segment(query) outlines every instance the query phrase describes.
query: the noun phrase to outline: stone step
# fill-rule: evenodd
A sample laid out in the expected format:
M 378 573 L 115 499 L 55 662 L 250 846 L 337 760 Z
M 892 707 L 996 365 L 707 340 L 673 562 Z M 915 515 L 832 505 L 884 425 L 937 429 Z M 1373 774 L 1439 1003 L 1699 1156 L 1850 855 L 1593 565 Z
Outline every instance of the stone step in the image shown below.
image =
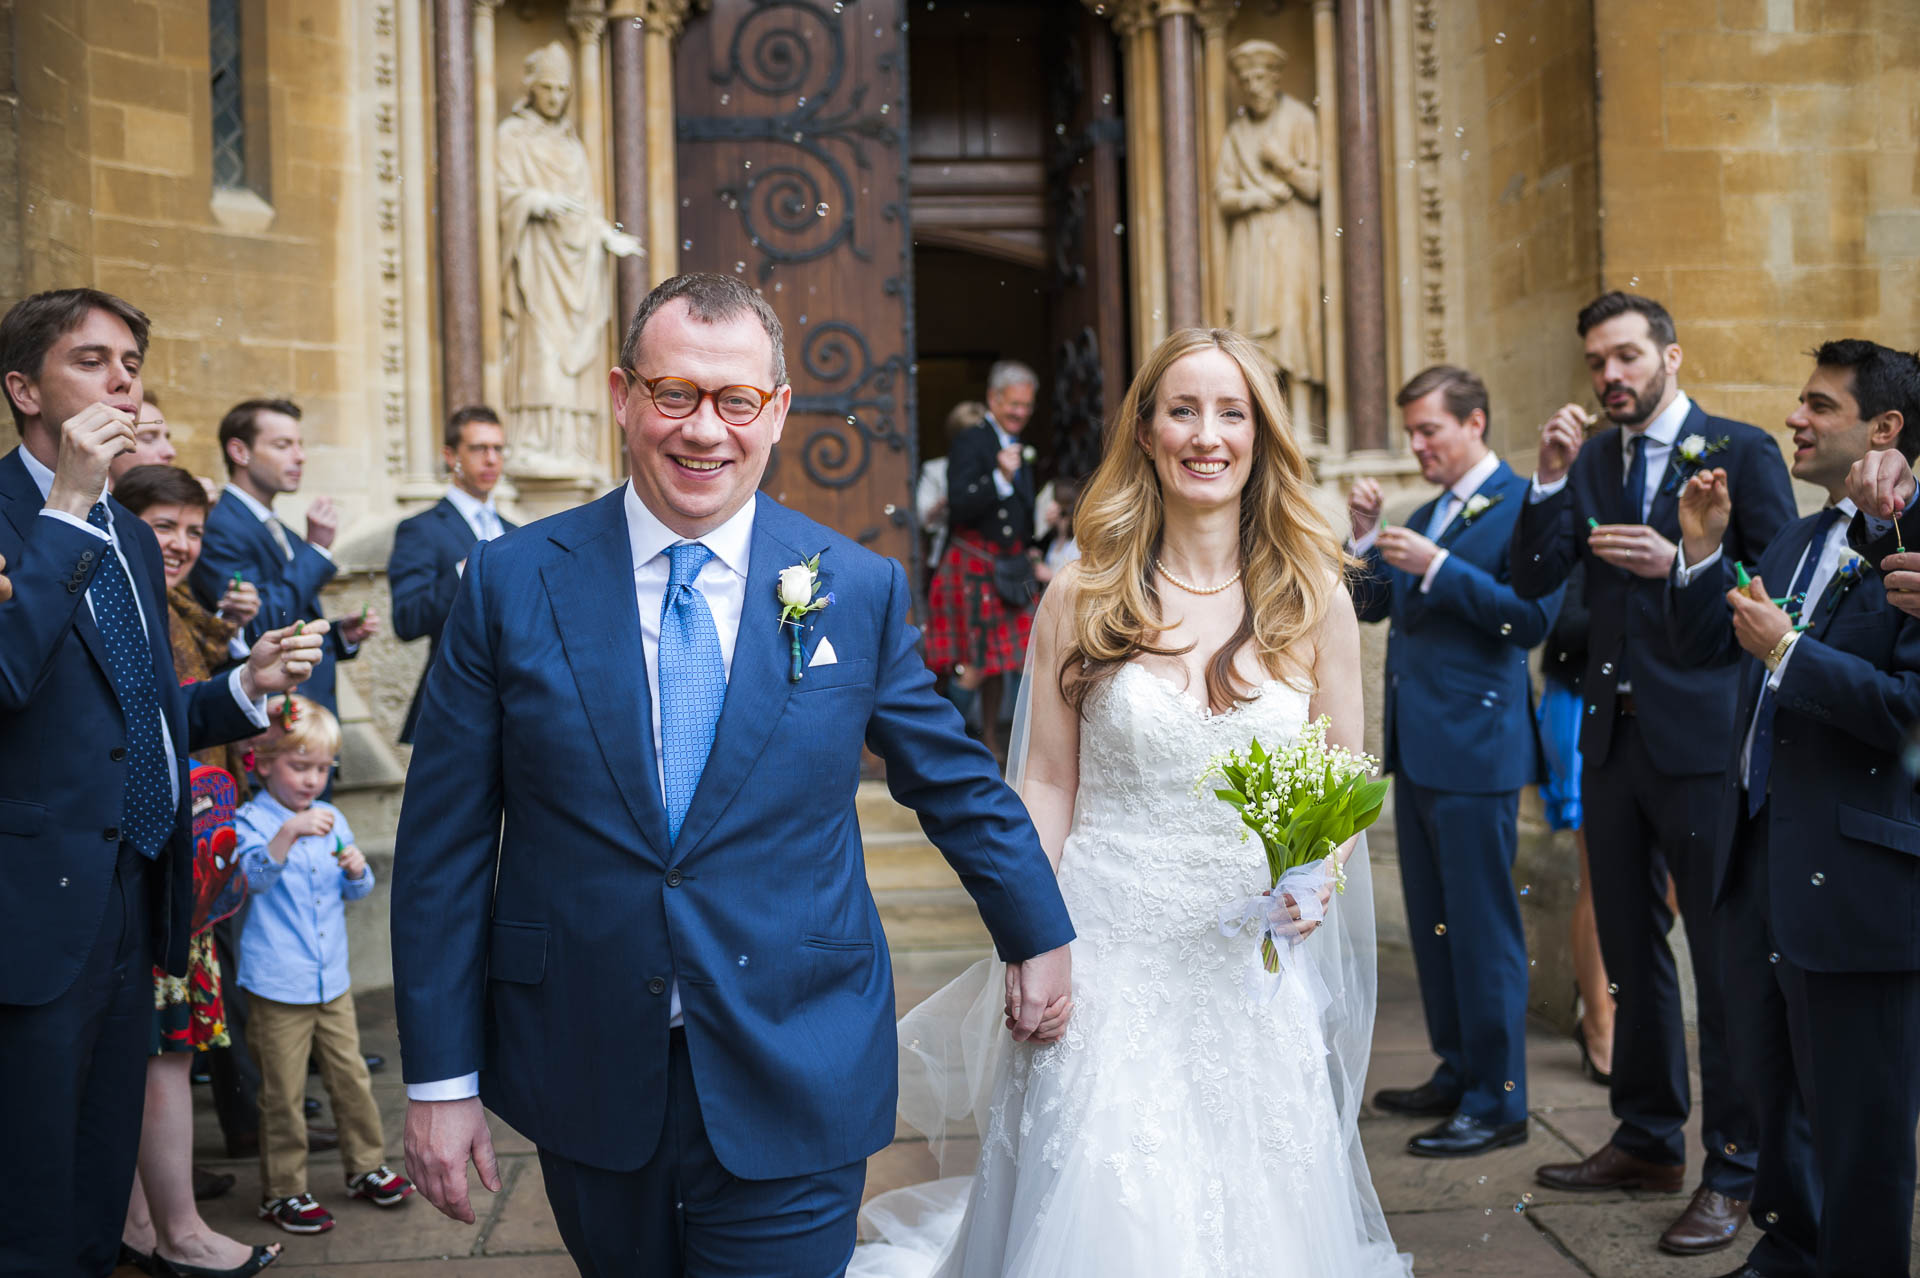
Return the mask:
M 897 950 L 939 949 L 944 950 L 974 949 L 984 953 L 991 941 L 972 898 L 958 885 L 942 889 L 902 889 L 875 893 L 875 899 L 890 947 Z
M 935 847 L 920 833 L 867 833 L 863 831 L 865 860 L 869 884 L 877 894 L 893 890 L 951 888 L 959 885 L 958 877 Z

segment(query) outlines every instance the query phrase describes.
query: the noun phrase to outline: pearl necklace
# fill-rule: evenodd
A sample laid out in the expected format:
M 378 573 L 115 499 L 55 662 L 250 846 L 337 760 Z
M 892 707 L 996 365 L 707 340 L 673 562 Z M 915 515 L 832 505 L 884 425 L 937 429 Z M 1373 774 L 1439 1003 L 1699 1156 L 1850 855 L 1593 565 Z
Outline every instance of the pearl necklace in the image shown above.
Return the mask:
M 1195 595 L 1213 595 L 1224 591 L 1239 581 L 1243 571 L 1238 567 L 1226 581 L 1211 587 L 1200 587 L 1189 583 L 1174 574 L 1155 555 L 1152 562 L 1157 571 L 1176 587 Z

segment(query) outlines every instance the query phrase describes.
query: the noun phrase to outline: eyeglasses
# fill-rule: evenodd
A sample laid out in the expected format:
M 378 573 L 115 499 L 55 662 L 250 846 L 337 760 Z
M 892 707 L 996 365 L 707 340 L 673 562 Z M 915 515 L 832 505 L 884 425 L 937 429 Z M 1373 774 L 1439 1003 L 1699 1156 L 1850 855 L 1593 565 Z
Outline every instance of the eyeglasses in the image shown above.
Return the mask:
M 662 415 L 671 419 L 684 419 L 696 413 L 702 399 L 710 396 L 716 412 L 723 421 L 733 426 L 744 426 L 754 422 L 776 393 L 749 385 L 729 385 L 714 389 L 704 388 L 687 379 L 669 376 L 648 379 L 631 370 L 623 370 L 635 381 L 647 388 L 653 405 Z

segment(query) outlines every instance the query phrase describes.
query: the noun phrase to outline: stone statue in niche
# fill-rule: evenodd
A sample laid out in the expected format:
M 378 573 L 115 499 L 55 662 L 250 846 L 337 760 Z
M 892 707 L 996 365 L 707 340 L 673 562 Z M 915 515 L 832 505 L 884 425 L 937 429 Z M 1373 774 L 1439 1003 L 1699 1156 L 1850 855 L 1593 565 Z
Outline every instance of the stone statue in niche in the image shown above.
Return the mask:
M 1313 108 L 1279 91 L 1286 53 L 1273 42 L 1251 38 L 1229 52 L 1229 62 L 1247 106 L 1229 125 L 1218 158 L 1214 191 L 1227 226 L 1226 278 L 1222 283 L 1228 325 L 1256 342 L 1275 368 L 1286 373 L 1292 383 L 1294 418 L 1304 425 L 1310 388 L 1324 385 L 1322 253 L 1318 209 L 1321 176 L 1317 119 Z
M 600 213 L 588 156 L 566 113 L 572 89 L 572 62 L 564 45 L 554 41 L 530 54 L 525 63 L 525 94 L 496 131 L 501 255 L 502 343 L 511 473 L 523 477 L 586 478 L 598 470 L 606 409 L 606 335 L 613 304 L 614 276 L 608 257 L 641 253 L 639 241 L 612 226 Z

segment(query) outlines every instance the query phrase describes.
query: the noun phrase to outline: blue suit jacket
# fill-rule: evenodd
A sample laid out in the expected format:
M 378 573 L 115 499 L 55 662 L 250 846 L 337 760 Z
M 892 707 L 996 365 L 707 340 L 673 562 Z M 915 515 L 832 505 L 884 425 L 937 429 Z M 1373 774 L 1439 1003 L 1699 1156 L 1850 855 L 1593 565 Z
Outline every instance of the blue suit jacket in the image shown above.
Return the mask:
M 1866 550 L 1866 572 L 1828 608 L 1834 585 L 1803 614 L 1810 627 L 1794 645 L 1777 691 L 1768 814 L 1770 927 L 1780 952 L 1805 969 L 1828 972 L 1920 971 L 1920 801 L 1899 757 L 1907 732 L 1920 718 L 1920 623 L 1888 605 L 1878 563 L 1894 547 L 1887 543 Z M 1738 683 L 1738 705 L 1715 859 L 1715 900 L 1725 889 L 1734 849 L 1735 815 L 1745 800 L 1739 756 L 1767 674 L 1763 663 L 1742 651 L 1733 635 L 1725 593 L 1733 584 L 1731 568 L 1701 573 L 1685 588 L 1668 587 L 1669 619 L 1676 650 L 1687 660 L 1727 670 Z M 1811 540 L 1817 516 L 1810 516 L 1782 531 L 1759 562 L 1759 574 L 1771 588 L 1786 591 Z
M 900 565 L 759 496 L 742 622 L 714 746 L 677 841 L 667 840 L 622 490 L 473 549 L 428 682 L 398 834 L 393 886 L 394 968 L 405 1077 L 413 1083 L 479 1073 L 485 1103 L 542 1147 L 602 1168 L 635 1169 L 651 1157 L 662 1130 L 668 1061 L 669 982 L 679 980 L 687 1042 L 711 1146 L 731 1173 L 754 1180 L 810 1174 L 865 1158 L 892 1139 L 896 1093 L 895 1005 L 885 935 L 866 878 L 855 803 L 864 743 L 885 759 L 892 794 L 912 808 L 975 899 L 1003 957 L 1017 961 L 1068 942 L 1073 929 L 1026 812 L 934 687 L 907 619 L 911 591 Z M 789 642 L 778 621 L 778 572 L 821 551 L 820 576 L 836 602 L 808 619 L 806 653 L 830 637 L 838 659 L 789 682 Z
M 426 636 L 429 643 L 428 659 L 398 739 L 410 744 L 418 721 L 427 678 L 439 646 L 441 634 L 457 593 L 460 579 L 455 567 L 467 557 L 478 539 L 465 518 L 449 499 L 443 498 L 432 507 L 403 521 L 396 528 L 388 565 L 393 627 L 398 639 L 409 642 Z M 501 518 L 502 527 L 509 532 L 519 526 Z
M 1644 742 L 1655 767 L 1669 777 L 1719 773 L 1733 744 L 1733 708 L 1738 692 L 1732 667 L 1699 669 L 1676 654 L 1664 618 L 1665 579 L 1639 578 L 1598 558 L 1588 549 L 1589 518 L 1601 524 L 1642 523 L 1625 496 L 1620 430 L 1615 426 L 1589 439 L 1575 460 L 1565 487 L 1538 504 L 1523 504 L 1514 531 L 1511 559 L 1514 588 L 1523 597 L 1539 598 L 1562 586 L 1576 559 L 1586 566 L 1586 600 L 1590 615 L 1588 662 L 1582 688 L 1588 706 L 1579 746 L 1589 767 L 1606 762 L 1610 750 L 1618 684 L 1627 665 Z M 1677 437 L 1701 434 L 1711 443 L 1726 439 L 1725 448 L 1704 460 L 1707 467 L 1727 470 L 1733 507 L 1724 553 L 1749 565 L 1756 563 L 1777 534 L 1797 517 L 1789 476 L 1773 437 L 1751 425 L 1708 416 L 1695 402 Z M 1677 479 L 1693 471 L 1675 448 L 1661 477 L 1647 523 L 1673 542 L 1679 542 Z
M 236 572 L 255 585 L 261 599 L 261 609 L 242 634 L 247 642 L 299 620 L 313 620 L 326 616 L 319 592 L 336 574 L 335 564 L 288 527 L 287 534 L 296 556 L 288 562 L 264 524 L 236 499 L 216 502 L 207 516 L 201 556 L 188 577 L 191 588 L 204 607 L 214 608 Z M 298 692 L 336 711 L 336 661 L 353 656 L 336 629 L 328 635 L 320 660 Z
M 1423 595 L 1419 577 L 1388 566 L 1376 546 L 1367 552 L 1365 573 L 1353 582 L 1357 611 L 1363 622 L 1391 617 L 1385 679 L 1383 768 L 1426 788 L 1481 795 L 1514 791 L 1539 779 L 1540 767 L 1527 654 L 1550 631 L 1560 603 L 1560 590 L 1532 600 L 1519 598 L 1509 581 L 1508 545 L 1530 484 L 1503 461 L 1477 492 L 1492 502 L 1475 517 L 1457 514 L 1438 539 L 1450 554 Z M 1424 532 L 1441 497 L 1416 510 L 1405 526 Z
M 110 548 L 98 537 L 41 513 L 45 502 L 16 450 L 0 459 L 0 547 L 15 594 L 0 606 L 0 1004 L 43 1005 L 68 990 L 101 928 L 119 850 L 127 767 L 125 719 L 107 672 L 104 644 L 85 595 Z M 108 505 L 147 621 L 153 674 L 178 760 L 179 803 L 173 838 L 161 858 L 169 889 L 155 921 L 155 957 L 174 973 L 184 975 L 192 897 L 191 794 L 188 751 L 239 739 L 256 731 L 235 701 L 225 678 L 179 687 L 172 658 L 164 574 L 156 540 L 145 523 L 110 499 Z

